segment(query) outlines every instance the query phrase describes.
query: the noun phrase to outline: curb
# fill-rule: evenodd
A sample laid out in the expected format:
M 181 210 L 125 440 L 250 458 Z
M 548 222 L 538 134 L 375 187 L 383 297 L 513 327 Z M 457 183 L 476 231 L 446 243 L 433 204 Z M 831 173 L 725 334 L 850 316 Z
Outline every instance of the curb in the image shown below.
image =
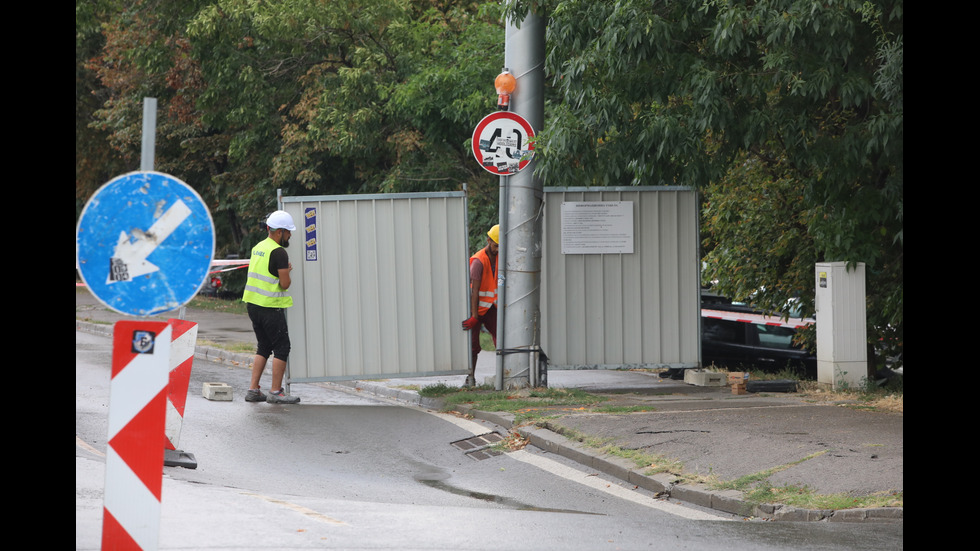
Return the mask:
M 194 356 L 195 358 L 210 361 L 226 363 L 249 368 L 253 361 L 255 355 L 249 354 L 237 353 L 212 347 L 196 346 Z M 112 338 L 114 325 L 75 320 L 75 326 L 76 330 L 100 336 Z
M 671 475 L 661 474 L 645 475 L 625 460 L 600 454 L 590 448 L 549 429 L 533 426 L 513 427 L 513 415 L 482 411 L 459 405 L 460 413 L 497 425 L 508 431 L 514 431 L 542 450 L 555 454 L 653 493 L 658 498 L 671 499 L 749 519 L 804 522 L 904 522 L 904 507 L 831 510 L 802 509 L 782 504 L 757 504 L 744 501 L 741 492 L 733 490 L 714 491 L 701 485 L 678 484 Z M 364 381 L 334 381 L 323 383 L 341 391 L 356 393 L 365 392 L 414 406 L 439 411 L 443 411 L 444 399 L 421 397 L 417 391 L 396 389 Z M 195 358 L 217 362 L 225 362 L 246 367 L 251 366 L 253 355 L 234 353 L 211 347 L 196 347 Z M 76 330 L 112 338 L 113 326 L 76 320 Z
M 75 319 L 75 327 L 76 331 L 82 331 L 88 333 L 106 337 L 113 337 L 113 325 L 100 324 L 82 321 Z
M 748 519 L 807 522 L 900 522 L 904 520 L 904 507 L 831 510 L 808 510 L 780 504 L 756 504 L 744 500 L 741 492 L 734 490 L 712 490 L 701 485 L 677 484 L 673 476 L 665 474 L 645 475 L 623 459 L 599 454 L 593 450 L 552 430 L 534 426 L 513 427 L 513 415 L 478 410 L 464 406 L 456 406 L 460 413 L 494 424 L 527 438 L 530 444 L 650 492 L 659 498 L 675 500 Z M 444 401 L 439 398 L 423 398 L 415 391 L 395 389 L 362 381 L 339 381 L 330 383 L 345 391 L 364 392 L 437 411 L 443 410 Z

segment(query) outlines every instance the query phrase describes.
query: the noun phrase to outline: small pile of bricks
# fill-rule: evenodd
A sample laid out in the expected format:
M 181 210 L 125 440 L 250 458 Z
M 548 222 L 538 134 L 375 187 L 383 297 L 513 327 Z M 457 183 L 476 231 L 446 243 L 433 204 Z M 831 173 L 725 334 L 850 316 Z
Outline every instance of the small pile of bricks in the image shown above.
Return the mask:
M 732 394 L 740 395 L 747 394 L 746 384 L 750 375 L 745 372 L 730 372 L 728 376 L 728 381 L 732 389 Z

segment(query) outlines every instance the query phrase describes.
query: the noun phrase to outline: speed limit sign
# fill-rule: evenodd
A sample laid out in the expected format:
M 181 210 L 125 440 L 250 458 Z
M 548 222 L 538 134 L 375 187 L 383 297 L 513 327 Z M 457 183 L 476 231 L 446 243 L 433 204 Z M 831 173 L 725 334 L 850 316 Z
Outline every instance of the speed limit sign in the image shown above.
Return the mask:
M 512 112 L 500 111 L 491 114 L 483 118 L 475 129 L 472 140 L 472 147 L 474 156 L 484 169 L 496 175 L 505 176 L 515 174 L 527 166 L 534 154 L 534 131 L 526 119 Z

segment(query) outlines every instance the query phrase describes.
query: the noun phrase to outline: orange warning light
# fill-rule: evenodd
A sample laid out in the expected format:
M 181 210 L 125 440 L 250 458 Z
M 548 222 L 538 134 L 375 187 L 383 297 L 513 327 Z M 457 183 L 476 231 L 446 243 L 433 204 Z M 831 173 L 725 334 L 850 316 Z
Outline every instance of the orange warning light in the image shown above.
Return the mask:
M 505 68 L 496 78 L 494 83 L 498 96 L 498 109 L 506 111 L 509 109 L 510 96 L 514 91 L 516 87 L 516 78 Z

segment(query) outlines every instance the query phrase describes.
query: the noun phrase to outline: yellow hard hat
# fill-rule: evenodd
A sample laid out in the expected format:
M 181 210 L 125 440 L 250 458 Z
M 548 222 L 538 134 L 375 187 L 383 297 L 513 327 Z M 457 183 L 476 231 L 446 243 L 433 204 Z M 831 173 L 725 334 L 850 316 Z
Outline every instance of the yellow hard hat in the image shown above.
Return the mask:
M 494 225 L 487 233 L 488 237 L 494 241 L 495 243 L 499 244 L 499 225 Z

